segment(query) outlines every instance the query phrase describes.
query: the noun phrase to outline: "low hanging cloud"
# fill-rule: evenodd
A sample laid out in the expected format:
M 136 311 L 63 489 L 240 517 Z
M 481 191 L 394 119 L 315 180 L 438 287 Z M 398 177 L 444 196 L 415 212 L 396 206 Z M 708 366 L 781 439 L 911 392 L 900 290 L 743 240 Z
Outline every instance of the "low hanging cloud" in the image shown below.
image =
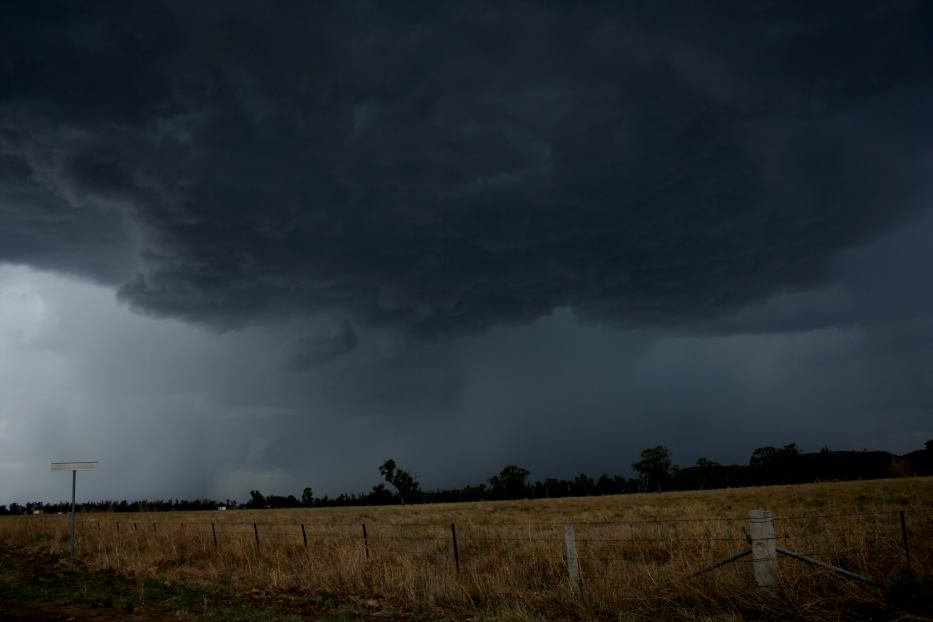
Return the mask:
M 348 321 L 342 321 L 317 334 L 309 335 L 298 340 L 285 365 L 286 369 L 298 371 L 315 368 L 355 349 L 358 344 L 358 336 Z
M 570 308 L 580 317 L 632 325 L 678 326 L 732 316 L 750 305 L 825 283 L 834 258 L 911 219 L 929 204 L 932 176 L 933 41 L 929 3 L 736 4 L 652 3 L 635 7 L 432 3 L 419 7 L 354 2 L 310 4 L 100 2 L 89 6 L 19 2 L 5 7 L 0 43 L 0 260 L 75 273 L 112 285 L 135 310 L 228 328 L 284 316 L 329 315 L 426 338 L 480 331 L 502 323 L 529 322 L 558 308 Z M 314 367 L 356 346 L 351 324 L 343 324 L 331 335 L 304 339 L 291 366 Z

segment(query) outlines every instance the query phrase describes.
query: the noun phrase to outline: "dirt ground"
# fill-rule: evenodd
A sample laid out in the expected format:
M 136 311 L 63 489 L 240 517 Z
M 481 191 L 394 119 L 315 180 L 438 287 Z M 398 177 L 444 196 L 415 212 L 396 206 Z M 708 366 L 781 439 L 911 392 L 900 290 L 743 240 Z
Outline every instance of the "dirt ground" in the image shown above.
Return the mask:
M 91 609 L 87 606 L 58 604 L 30 603 L 0 603 L 0 614 L 3 620 L 10 622 L 19 622 L 43 620 L 49 622 L 74 622 L 119 620 L 128 621 L 178 620 L 176 616 L 165 613 L 150 614 L 118 612 L 112 609 Z

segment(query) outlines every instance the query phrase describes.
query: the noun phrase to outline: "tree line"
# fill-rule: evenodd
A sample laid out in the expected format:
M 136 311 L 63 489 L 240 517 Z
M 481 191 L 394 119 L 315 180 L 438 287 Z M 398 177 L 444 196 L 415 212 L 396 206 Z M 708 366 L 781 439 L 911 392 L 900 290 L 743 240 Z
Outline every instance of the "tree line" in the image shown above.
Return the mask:
M 417 475 L 402 468 L 391 458 L 378 467 L 382 480 L 368 492 L 316 497 L 311 487 L 305 487 L 300 496 L 265 495 L 258 490 L 250 490 L 248 501 L 241 504 L 234 500 L 219 501 L 210 499 L 181 500 L 101 501 L 80 503 L 80 511 L 113 512 L 214 510 L 218 508 L 249 509 L 304 508 L 548 498 L 691 490 L 893 477 L 933 475 L 933 441 L 927 441 L 924 449 L 899 456 L 883 451 L 833 451 L 826 447 L 815 453 L 803 453 L 794 443 L 779 447 L 768 446 L 755 449 L 746 465 L 724 465 L 706 458 L 700 458 L 694 466 L 683 467 L 673 464 L 670 450 L 662 445 L 642 450 L 639 459 L 632 464 L 636 477 L 602 474 L 598 478 L 582 473 L 571 479 L 550 478 L 530 482 L 530 470 L 513 464 L 507 465 L 483 483 L 454 489 L 422 490 Z M 0 514 L 64 513 L 70 511 L 70 503 L 31 502 L 24 505 L 13 503 L 8 507 L 0 505 Z

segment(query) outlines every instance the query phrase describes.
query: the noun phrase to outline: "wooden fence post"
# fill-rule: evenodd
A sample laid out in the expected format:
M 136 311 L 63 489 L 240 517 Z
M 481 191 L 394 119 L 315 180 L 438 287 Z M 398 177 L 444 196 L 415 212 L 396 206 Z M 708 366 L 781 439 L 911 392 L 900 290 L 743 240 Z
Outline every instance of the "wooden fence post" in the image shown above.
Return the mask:
M 912 572 L 912 568 L 910 554 L 908 532 L 905 517 L 905 510 L 901 509 L 899 513 L 903 545 L 907 567 L 909 572 Z
M 362 524 L 362 529 L 364 544 L 365 556 L 366 560 L 369 560 L 370 554 L 368 542 L 368 538 L 366 524 Z
M 455 524 L 451 523 L 452 542 L 454 558 L 456 570 L 459 574 L 460 568 L 460 562 L 456 531 Z
M 217 540 L 215 526 L 213 522 L 212 521 L 211 526 L 212 536 L 215 549 L 217 549 Z
M 752 549 L 753 570 L 757 586 L 773 588 L 778 586 L 777 571 L 777 556 L 772 512 L 765 510 L 751 510 L 750 515 L 750 534 Z
M 254 521 L 253 525 L 255 538 L 257 549 L 258 550 L 260 546 L 260 542 L 259 537 L 257 524 Z
M 579 562 L 576 547 L 574 526 L 570 523 L 566 523 L 564 527 L 565 543 L 565 549 L 567 561 L 569 577 L 571 583 L 574 589 L 578 594 L 582 594 L 581 585 L 581 580 L 579 566 Z
M 306 533 L 305 526 L 302 522 L 301 526 L 301 530 L 304 546 L 306 549 L 308 545 Z

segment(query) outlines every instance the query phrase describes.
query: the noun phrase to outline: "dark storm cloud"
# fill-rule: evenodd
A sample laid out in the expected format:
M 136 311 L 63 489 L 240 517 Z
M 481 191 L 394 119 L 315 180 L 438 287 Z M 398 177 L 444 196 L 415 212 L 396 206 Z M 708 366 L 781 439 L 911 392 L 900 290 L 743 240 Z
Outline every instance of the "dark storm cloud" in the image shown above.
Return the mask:
M 302 370 L 319 366 L 339 356 L 355 349 L 358 343 L 358 337 L 349 322 L 343 321 L 320 333 L 310 335 L 298 340 L 296 347 L 286 362 L 287 369 Z
M 927 113 L 933 106 L 933 8 L 928 2 L 850 3 L 617 4 L 338 3 L 13 3 L 5 6 L 0 35 L 0 259 L 75 271 L 121 285 L 120 296 L 138 310 L 229 326 L 275 315 L 328 313 L 421 336 L 455 334 L 505 322 L 528 321 L 563 306 L 600 321 L 673 325 L 718 319 L 783 291 L 789 295 L 823 281 L 834 258 L 929 206 L 933 134 Z M 309 365 L 351 348 L 350 332 L 333 341 L 305 343 Z

